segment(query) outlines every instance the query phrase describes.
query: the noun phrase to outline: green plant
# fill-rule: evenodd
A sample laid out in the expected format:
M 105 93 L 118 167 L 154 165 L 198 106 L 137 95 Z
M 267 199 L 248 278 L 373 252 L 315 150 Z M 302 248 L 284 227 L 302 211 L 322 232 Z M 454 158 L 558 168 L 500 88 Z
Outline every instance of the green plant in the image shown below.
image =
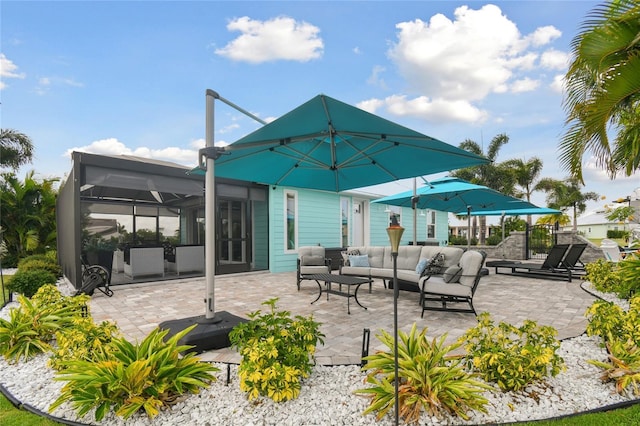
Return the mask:
M 33 255 L 23 259 L 18 262 L 18 269 L 26 270 L 43 269 L 48 271 L 54 274 L 57 278 L 61 276 L 62 272 L 60 267 L 55 260 L 53 262 L 45 253 L 40 255 Z
M 240 389 L 246 392 L 251 400 L 261 395 L 266 396 L 277 402 L 293 399 L 298 396 L 301 388 L 300 379 L 308 377 L 315 362 L 315 349 L 318 342 L 323 343 L 324 334 L 319 331 L 320 323 L 314 321 L 312 316 L 308 317 L 297 316 L 292 320 L 290 312 L 276 310 L 277 297 L 261 303 L 270 307 L 270 312 L 262 314 L 261 310 L 248 314 L 250 321 L 237 325 L 230 334 L 230 341 L 239 351 L 242 358 L 239 368 Z
M 19 269 L 13 276 L 8 288 L 12 291 L 17 292 L 27 297 L 33 296 L 39 288 L 47 284 L 54 284 L 57 280 L 56 276 L 52 273 L 43 269 L 31 269 L 23 270 Z
M 437 339 L 430 341 L 426 338 L 427 327 L 418 334 L 415 322 L 409 334 L 398 331 L 399 342 L 398 349 L 398 391 L 399 415 L 408 423 L 417 422 L 424 408 L 430 415 L 438 416 L 448 413 L 468 419 L 467 410 L 486 412 L 484 407 L 488 401 L 482 396 L 483 392 L 491 387 L 474 379 L 472 374 L 467 373 L 464 369 L 461 356 L 449 354 L 462 344 L 445 345 L 446 334 Z M 367 376 L 367 383 L 374 385 L 354 392 L 369 395 L 372 402 L 363 414 L 377 412 L 377 419 L 381 420 L 395 405 L 395 360 L 393 336 L 383 330 L 376 337 L 391 350 L 386 352 L 382 351 L 365 357 L 366 363 L 362 370 L 372 370 Z
M 72 360 L 81 360 L 93 362 L 100 357 L 104 356 L 109 353 L 113 353 L 115 347 L 111 344 L 114 339 L 121 337 L 119 329 L 115 323 L 104 321 L 100 324 L 96 324 L 91 317 L 83 317 L 75 319 L 73 327 L 62 329 L 56 332 L 56 346 L 54 349 L 48 365 L 52 368 L 59 371 L 66 368 L 66 362 Z
M 629 253 L 622 261 L 618 262 L 618 272 L 620 279 L 619 288 L 617 292 L 620 297 L 624 298 L 628 298 L 635 294 L 640 293 L 640 256 L 634 253 Z
M 590 306 L 585 314 L 588 318 L 587 334 L 600 336 L 604 341 L 608 351 L 607 361 L 591 360 L 587 361 L 605 371 L 601 377 L 603 381 L 615 381 L 617 393 L 624 393 L 628 387 L 632 387 L 634 395 L 640 395 L 640 327 L 640 295 L 631 298 L 629 302 L 629 309 L 625 311 L 615 304 L 605 301 L 596 301 Z
M 6 359 L 18 362 L 22 357 L 28 359 L 36 354 L 51 350 L 50 343 L 53 339 L 55 332 L 66 327 L 72 326 L 75 318 L 81 317 L 87 310 L 83 308 L 89 296 L 80 296 L 76 298 L 62 296 L 54 285 L 45 285 L 30 299 L 20 295 L 18 301 L 20 306 L 11 310 L 9 320 L 0 318 L 0 352 Z
M 591 282 L 595 289 L 602 292 L 617 292 L 618 287 L 620 282 L 620 278 L 618 274 L 618 268 L 617 264 L 601 259 L 599 259 L 593 262 L 590 262 L 585 265 L 586 275 L 584 276 L 584 280 Z
M 561 343 L 556 339 L 557 331 L 551 326 L 538 326 L 535 321 L 525 320 L 520 328 L 504 322 L 496 326 L 488 313 L 484 312 L 478 316 L 478 325 L 470 329 L 460 338 L 459 342 L 464 343 L 472 368 L 480 372 L 486 381 L 497 383 L 500 388 L 505 391 L 519 391 L 531 383 L 542 380 L 549 375 L 555 376 L 563 369 L 564 361 L 557 353 Z
M 50 412 L 66 401 L 72 402 L 81 418 L 95 408 L 95 417 L 99 422 L 112 407 L 116 414 L 126 420 L 139 410 L 144 410 L 150 419 L 157 415 L 161 407 L 173 403 L 178 396 L 188 393 L 198 393 L 201 388 L 207 387 L 216 378 L 210 374 L 219 370 L 210 364 L 202 362 L 192 353 L 180 354 L 192 347 L 178 344 L 179 340 L 196 327 L 194 325 L 165 340 L 169 330 L 154 329 L 140 344 L 133 344 L 123 338 L 113 339 L 114 351 L 97 351 L 93 359 L 89 361 L 78 359 L 63 362 L 64 369 L 56 373 L 55 380 L 68 381 L 62 388 L 62 393 L 50 407 Z

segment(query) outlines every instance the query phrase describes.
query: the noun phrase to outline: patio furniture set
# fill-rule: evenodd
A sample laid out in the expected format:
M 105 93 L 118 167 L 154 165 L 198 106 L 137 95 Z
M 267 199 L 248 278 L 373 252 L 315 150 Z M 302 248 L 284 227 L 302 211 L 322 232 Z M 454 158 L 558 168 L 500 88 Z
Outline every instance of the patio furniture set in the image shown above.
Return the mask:
M 164 276 L 166 272 L 173 272 L 179 275 L 188 272 L 204 271 L 204 245 L 179 245 L 175 246 L 169 245 L 155 246 L 137 246 L 125 247 L 121 250 L 117 249 L 114 255 L 114 270 L 117 272 L 123 272 L 128 277 L 132 279 L 142 276 L 153 275 Z
M 424 317 L 424 311 L 429 310 L 475 313 L 473 298 L 482 276 L 488 275 L 488 269 L 484 268 L 486 255 L 483 251 L 462 249 L 457 247 L 417 246 L 399 246 L 396 275 L 399 289 L 420 293 L 419 302 Z M 390 246 L 347 247 L 342 253 L 342 258 L 338 273 L 332 274 L 332 261 L 325 257 L 325 249 L 320 246 L 300 247 L 297 264 L 297 281 L 298 291 L 303 280 L 314 280 L 319 288 L 318 297 L 311 303 L 315 303 L 324 294 L 335 294 L 347 297 L 348 314 L 350 314 L 349 300 L 353 297 L 358 305 L 366 309 L 357 298 L 360 285 L 369 284 L 369 293 L 374 279 L 382 279 L 385 288 L 393 288 L 394 269 Z M 559 244 L 552 247 L 544 263 L 531 263 L 515 261 L 499 260 L 486 262 L 486 267 L 495 267 L 495 272 L 520 276 L 566 280 L 570 282 L 573 276 L 584 274 L 584 264 L 579 260 L 587 244 Z M 339 289 L 332 288 L 332 284 L 339 284 Z M 347 287 L 346 291 L 341 290 L 343 285 Z M 351 287 L 355 287 L 355 291 L 351 293 Z

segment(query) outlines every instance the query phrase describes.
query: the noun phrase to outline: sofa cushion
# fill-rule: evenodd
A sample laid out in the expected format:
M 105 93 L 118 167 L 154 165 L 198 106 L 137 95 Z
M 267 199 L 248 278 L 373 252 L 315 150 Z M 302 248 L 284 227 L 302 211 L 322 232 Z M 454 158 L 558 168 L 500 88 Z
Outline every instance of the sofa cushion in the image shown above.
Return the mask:
M 443 278 L 444 282 L 449 283 L 455 283 L 459 281 L 462 274 L 462 269 L 460 266 L 454 265 L 449 267 L 445 270 L 443 274 Z
M 325 264 L 325 260 L 323 256 L 315 255 L 304 255 L 302 256 L 301 257 L 301 265 L 304 266 L 320 266 Z
M 349 262 L 350 266 L 357 267 L 368 267 L 370 266 L 368 256 L 366 255 L 350 255 L 349 258 Z
M 441 277 L 429 277 L 424 284 L 424 292 L 427 293 L 441 294 L 464 297 L 472 297 L 472 293 L 471 288 L 465 285 L 457 283 L 445 283 Z
M 352 255 L 360 255 L 360 251 L 357 249 L 350 249 L 346 250 L 341 252 L 341 253 L 343 260 L 343 265 L 348 266 L 349 266 L 349 256 Z
M 421 275 L 430 261 L 430 259 L 426 258 L 421 258 L 418 263 L 415 270 L 416 274 Z
M 370 269 L 371 268 L 367 267 L 342 266 L 340 273 L 344 275 L 350 275 L 368 277 L 370 274 Z
M 475 250 L 471 250 L 464 252 L 459 263 L 462 268 L 462 275 L 459 281 L 460 283 L 469 287 L 473 287 L 476 279 L 483 265 L 484 257 L 481 253 Z
M 301 265 L 300 268 L 300 274 L 303 275 L 317 274 L 324 273 L 330 273 L 329 268 L 329 267 L 325 265 L 311 266 L 305 266 Z

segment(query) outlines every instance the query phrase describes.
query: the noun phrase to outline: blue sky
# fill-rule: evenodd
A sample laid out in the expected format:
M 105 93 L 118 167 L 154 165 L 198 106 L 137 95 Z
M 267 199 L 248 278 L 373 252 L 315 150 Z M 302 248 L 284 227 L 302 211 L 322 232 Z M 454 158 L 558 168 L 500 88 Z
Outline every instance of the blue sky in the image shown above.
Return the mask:
M 71 167 L 69 152 L 77 150 L 106 154 L 127 154 L 173 161 L 188 165 L 196 164 L 198 148 L 204 146 L 205 89 L 213 89 L 232 102 L 269 121 L 285 113 L 321 92 L 456 146 L 467 138 L 486 146 L 495 135 L 506 132 L 511 141 L 501 149 L 498 160 L 538 157 L 544 161 L 543 176 L 561 179 L 568 175 L 558 165 L 558 141 L 563 129 L 562 77 L 566 71 L 570 43 L 588 13 L 599 2 L 581 1 L 510 1 L 504 2 L 464 1 L 321 1 L 90 2 L 1 2 L 1 127 L 16 129 L 31 136 L 36 148 L 35 161 L 18 173 L 33 169 L 41 176 L 63 176 Z M 640 175 L 611 181 L 585 156 L 585 191 L 595 191 L 610 200 L 625 196 L 640 185 Z M 215 116 L 216 143 L 231 143 L 260 125 L 218 101 Z M 410 180 L 373 188 L 385 195 L 412 188 Z M 533 201 L 544 206 L 544 194 L 537 194 Z

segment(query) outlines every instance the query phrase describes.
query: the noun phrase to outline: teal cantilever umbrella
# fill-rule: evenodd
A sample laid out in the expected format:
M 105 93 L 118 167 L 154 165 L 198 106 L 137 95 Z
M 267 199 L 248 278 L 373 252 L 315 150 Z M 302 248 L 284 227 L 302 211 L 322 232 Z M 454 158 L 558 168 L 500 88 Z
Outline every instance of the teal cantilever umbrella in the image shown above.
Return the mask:
M 463 168 L 486 163 L 486 159 L 327 96 L 318 95 L 295 109 L 224 148 L 224 152 L 215 162 L 215 176 L 252 181 L 259 183 L 333 191 L 337 192 L 384 183 L 396 180 Z
M 429 209 L 456 213 L 462 215 L 481 214 L 485 211 L 524 209 L 532 209 L 538 207 L 528 202 L 506 195 L 488 187 L 471 183 L 455 177 L 445 177 L 431 181 L 428 185 L 426 185 L 413 191 L 408 191 L 374 200 L 373 203 L 378 203 L 422 209 Z

